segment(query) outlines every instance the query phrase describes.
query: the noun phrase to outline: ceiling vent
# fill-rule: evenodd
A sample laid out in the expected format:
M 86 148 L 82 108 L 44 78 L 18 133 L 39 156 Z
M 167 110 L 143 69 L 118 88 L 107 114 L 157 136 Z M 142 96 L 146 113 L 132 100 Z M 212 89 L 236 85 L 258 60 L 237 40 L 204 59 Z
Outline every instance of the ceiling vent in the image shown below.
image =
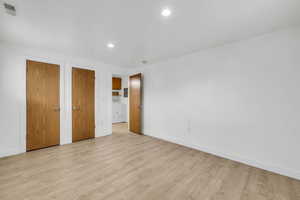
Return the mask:
M 15 6 L 12 5 L 7 3 L 5 3 L 3 4 L 7 14 L 14 16 L 16 16 L 16 10 Z
M 141 63 L 145 65 L 146 64 L 149 62 L 146 60 L 142 60 Z

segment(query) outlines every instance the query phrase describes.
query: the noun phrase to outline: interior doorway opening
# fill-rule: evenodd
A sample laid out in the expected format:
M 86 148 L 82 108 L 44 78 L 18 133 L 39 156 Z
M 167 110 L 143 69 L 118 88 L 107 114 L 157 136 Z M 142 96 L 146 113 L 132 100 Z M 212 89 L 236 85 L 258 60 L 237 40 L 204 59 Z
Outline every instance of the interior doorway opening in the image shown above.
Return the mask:
M 128 77 L 127 75 L 115 74 L 113 74 L 112 77 L 112 121 L 113 133 L 120 129 L 121 126 L 124 129 L 128 130 L 128 124 L 129 114 L 128 109 L 129 111 L 129 104 Z
M 133 133 L 142 135 L 142 112 L 143 108 L 142 99 L 142 87 L 143 89 L 142 74 L 140 73 L 132 75 L 129 78 L 129 131 Z
M 142 135 L 142 124 L 143 102 L 142 93 L 143 93 L 142 89 L 143 87 L 142 74 L 138 73 L 139 74 L 129 75 L 131 76 L 125 75 L 112 74 L 112 78 L 112 132 L 119 132 L 116 130 L 124 129 L 126 126 L 126 130 L 120 132 L 128 132 Z

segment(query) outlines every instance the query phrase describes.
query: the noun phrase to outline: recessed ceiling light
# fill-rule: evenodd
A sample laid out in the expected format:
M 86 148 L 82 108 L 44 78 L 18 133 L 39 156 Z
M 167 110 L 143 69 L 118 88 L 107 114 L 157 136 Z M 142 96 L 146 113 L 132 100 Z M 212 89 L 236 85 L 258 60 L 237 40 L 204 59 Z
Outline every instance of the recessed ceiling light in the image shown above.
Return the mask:
M 161 13 L 162 16 L 167 17 L 171 15 L 172 13 L 170 9 L 168 8 L 164 8 Z
M 108 43 L 107 46 L 107 47 L 111 49 L 115 47 L 116 46 L 112 43 Z

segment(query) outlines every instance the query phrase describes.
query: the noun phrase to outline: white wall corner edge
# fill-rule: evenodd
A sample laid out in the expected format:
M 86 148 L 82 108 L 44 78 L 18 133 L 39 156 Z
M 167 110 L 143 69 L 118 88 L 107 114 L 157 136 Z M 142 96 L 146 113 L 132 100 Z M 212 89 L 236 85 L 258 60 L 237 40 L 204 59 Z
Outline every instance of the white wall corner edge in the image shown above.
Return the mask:
M 190 148 L 207 153 L 230 160 L 248 165 L 252 167 L 258 168 L 264 170 L 274 173 L 300 180 L 300 172 L 292 169 L 288 169 L 283 167 L 280 167 L 264 163 L 262 162 L 241 157 L 243 156 L 238 156 L 231 153 L 221 152 L 217 150 L 197 145 L 187 142 L 181 140 L 176 138 L 170 137 L 159 137 L 150 133 L 152 132 L 148 130 L 144 130 L 144 135 L 148 136 L 162 140 L 173 143 L 177 144 Z

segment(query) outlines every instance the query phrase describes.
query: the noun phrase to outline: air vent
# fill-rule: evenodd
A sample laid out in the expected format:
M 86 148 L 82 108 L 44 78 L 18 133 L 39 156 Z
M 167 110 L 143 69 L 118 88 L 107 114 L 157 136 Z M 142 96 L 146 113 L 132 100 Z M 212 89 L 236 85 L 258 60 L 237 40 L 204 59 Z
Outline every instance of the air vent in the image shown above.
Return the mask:
M 146 60 L 142 60 L 141 63 L 143 64 L 147 64 L 149 62 Z
M 12 5 L 7 3 L 4 3 L 4 7 L 6 11 L 7 14 L 14 16 L 16 16 L 16 10 L 15 6 Z

